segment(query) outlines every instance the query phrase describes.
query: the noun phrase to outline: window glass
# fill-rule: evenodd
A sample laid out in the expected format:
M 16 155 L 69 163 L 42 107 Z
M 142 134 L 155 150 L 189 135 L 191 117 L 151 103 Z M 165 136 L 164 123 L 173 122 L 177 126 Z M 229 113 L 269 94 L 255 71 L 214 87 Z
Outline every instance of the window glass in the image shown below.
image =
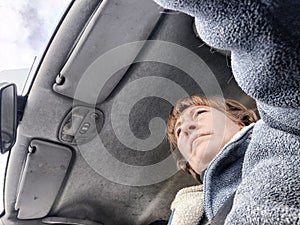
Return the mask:
M 0 47 L 1 51 L 0 56 L 0 81 L 14 82 L 17 86 L 19 95 L 21 94 L 25 83 L 29 74 L 30 70 L 34 63 L 38 64 L 40 58 L 47 44 L 63 13 L 71 1 L 72 0 L 51 0 L 47 1 L 33 0 L 0 0 L 0 25 L 1 29 L 0 42 Z
M 26 81 L 30 83 L 30 75 L 35 72 L 29 69 L 34 68 L 33 63 L 38 64 L 39 60 L 43 53 L 47 44 L 61 17 L 72 0 L 49 0 L 45 1 L 37 0 L 0 0 L 0 25 L 1 29 L 0 42 L 0 82 L 12 82 L 17 85 L 18 95 L 25 95 L 26 93 L 22 92 Z M 7 159 L 9 154 L 6 153 L 2 155 L 0 153 L 0 213 L 3 212 L 4 206 L 3 208 L 4 179 Z

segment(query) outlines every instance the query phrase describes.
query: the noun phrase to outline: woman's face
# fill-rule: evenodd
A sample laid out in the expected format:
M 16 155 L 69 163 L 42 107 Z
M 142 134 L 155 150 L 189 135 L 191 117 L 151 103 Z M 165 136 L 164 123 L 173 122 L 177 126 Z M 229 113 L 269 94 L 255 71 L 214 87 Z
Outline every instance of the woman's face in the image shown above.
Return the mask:
M 195 171 L 199 174 L 205 170 L 209 164 L 229 140 L 240 130 L 242 126 L 232 120 L 219 110 L 205 106 L 190 106 L 182 112 L 175 125 L 175 134 L 177 138 L 177 145 L 179 150 Z

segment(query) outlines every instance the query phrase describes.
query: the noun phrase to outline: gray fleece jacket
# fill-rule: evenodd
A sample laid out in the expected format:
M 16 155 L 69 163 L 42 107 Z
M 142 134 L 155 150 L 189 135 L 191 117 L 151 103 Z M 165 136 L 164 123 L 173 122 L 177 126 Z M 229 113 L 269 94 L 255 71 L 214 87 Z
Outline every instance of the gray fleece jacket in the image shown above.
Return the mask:
M 228 142 L 220 152 L 209 165 L 206 171 L 203 179 L 204 187 L 204 198 L 205 200 L 204 205 L 206 216 L 210 221 L 220 208 L 231 195 L 235 193 L 242 180 L 242 169 L 245 153 L 251 140 L 253 129 L 254 124 L 251 124 L 240 131 Z
M 256 100 L 260 112 L 261 120 L 254 126 L 251 140 L 245 153 L 241 181 L 237 188 L 232 209 L 226 219 L 225 224 L 300 224 L 300 73 L 300 0 L 154 0 L 165 8 L 181 11 L 195 17 L 196 26 L 201 39 L 214 48 L 226 49 L 231 51 L 232 68 L 235 78 L 242 89 Z M 214 205 L 219 204 L 212 198 L 205 197 L 205 209 L 210 219 L 215 215 Z M 217 187 L 217 193 L 227 187 L 210 183 L 204 189 L 205 195 Z

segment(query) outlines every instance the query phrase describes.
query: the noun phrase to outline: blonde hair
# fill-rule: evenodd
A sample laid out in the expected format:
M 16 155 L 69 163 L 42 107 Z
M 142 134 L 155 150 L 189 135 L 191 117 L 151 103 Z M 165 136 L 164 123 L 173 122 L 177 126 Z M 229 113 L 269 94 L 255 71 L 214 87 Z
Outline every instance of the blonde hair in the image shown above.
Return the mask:
M 199 174 L 198 174 L 192 169 L 188 163 L 179 152 L 175 151 L 177 148 L 177 140 L 174 129 L 177 120 L 180 116 L 182 112 L 186 109 L 191 106 L 206 106 L 217 109 L 222 112 L 232 120 L 245 126 L 257 121 L 257 116 L 253 110 L 248 109 L 240 103 L 234 100 L 230 99 L 226 99 L 219 97 L 210 97 L 208 98 L 196 95 L 192 95 L 177 102 L 171 111 L 168 118 L 167 129 L 166 133 L 170 144 L 170 149 L 173 154 L 179 168 L 188 173 L 192 175 L 196 180 L 201 182 Z

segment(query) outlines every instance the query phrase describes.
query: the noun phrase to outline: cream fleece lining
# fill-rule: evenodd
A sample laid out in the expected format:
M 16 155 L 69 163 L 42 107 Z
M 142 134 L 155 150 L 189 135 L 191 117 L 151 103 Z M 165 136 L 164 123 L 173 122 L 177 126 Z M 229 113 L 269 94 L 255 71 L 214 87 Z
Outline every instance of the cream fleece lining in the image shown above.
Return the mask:
M 203 185 L 199 185 L 197 186 L 193 186 L 181 189 L 176 195 L 176 196 L 174 200 L 171 205 L 171 210 L 175 210 L 172 221 L 171 225 L 197 225 L 203 216 L 204 215 L 203 198 Z

